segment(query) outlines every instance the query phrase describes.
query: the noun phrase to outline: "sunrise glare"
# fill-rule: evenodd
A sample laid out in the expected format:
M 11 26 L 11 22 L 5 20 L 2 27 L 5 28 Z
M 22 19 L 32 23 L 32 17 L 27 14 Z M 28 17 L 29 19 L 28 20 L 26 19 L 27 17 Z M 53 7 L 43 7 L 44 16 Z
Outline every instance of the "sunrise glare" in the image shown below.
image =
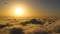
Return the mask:
M 24 10 L 21 8 L 16 8 L 14 12 L 16 16 L 20 16 L 24 14 Z

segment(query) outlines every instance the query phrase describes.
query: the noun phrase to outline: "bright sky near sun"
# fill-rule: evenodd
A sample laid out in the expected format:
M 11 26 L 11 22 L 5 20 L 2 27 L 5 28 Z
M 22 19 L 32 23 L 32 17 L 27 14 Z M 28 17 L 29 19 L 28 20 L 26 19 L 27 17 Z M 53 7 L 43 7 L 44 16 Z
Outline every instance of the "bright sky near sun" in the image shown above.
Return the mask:
M 24 12 L 22 8 L 16 8 L 14 12 L 15 12 L 15 15 L 20 16 L 24 14 Z
M 60 13 L 60 0 L 0 0 L 0 16 L 24 16 L 22 17 L 27 16 L 56 16 L 60 17 L 59 15 Z

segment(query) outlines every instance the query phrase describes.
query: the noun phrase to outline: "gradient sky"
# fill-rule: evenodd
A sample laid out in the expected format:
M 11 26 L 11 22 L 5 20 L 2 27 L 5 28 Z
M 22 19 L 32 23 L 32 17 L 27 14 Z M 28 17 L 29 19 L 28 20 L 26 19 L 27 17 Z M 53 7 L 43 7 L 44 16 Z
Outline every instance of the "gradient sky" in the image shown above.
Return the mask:
M 4 16 L 8 15 L 6 14 L 11 15 L 13 11 L 12 11 L 14 7 L 18 7 L 17 6 L 24 8 L 26 11 L 26 15 L 28 16 L 55 16 L 60 17 L 60 0 L 0 0 L 0 16 Z M 29 15 L 27 15 L 27 14 L 28 14 Z

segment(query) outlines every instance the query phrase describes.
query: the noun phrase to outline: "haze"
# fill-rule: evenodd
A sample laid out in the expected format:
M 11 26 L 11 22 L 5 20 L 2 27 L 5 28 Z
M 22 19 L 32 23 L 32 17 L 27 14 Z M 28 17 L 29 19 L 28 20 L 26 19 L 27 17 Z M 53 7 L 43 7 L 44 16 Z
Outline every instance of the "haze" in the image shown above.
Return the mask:
M 60 17 L 59 14 L 60 16 L 60 0 L 0 0 L 0 16 L 13 16 L 11 17 L 15 16 L 17 16 L 13 14 L 15 9 L 17 8 L 15 7 L 18 7 L 23 8 L 24 12 L 24 15 L 18 17 L 43 17 L 47 16 L 56 17 L 54 16 L 59 17 Z

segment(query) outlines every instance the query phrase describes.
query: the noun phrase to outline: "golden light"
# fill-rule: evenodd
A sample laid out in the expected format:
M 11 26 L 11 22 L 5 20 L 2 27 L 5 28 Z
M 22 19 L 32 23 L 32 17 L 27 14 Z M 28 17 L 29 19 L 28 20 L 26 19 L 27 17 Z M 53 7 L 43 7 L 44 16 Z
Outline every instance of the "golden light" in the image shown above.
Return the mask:
M 15 14 L 18 16 L 20 16 L 24 14 L 23 9 L 21 8 L 16 8 L 15 10 Z

